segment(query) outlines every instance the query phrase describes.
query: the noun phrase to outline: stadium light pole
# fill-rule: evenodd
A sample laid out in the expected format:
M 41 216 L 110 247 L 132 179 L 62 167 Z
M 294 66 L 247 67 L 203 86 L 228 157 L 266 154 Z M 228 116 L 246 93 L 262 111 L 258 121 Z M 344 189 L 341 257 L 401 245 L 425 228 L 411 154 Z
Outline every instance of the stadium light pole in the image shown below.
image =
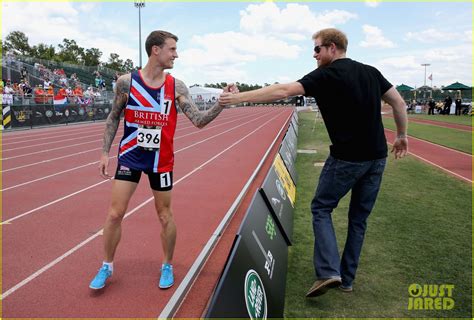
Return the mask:
M 142 54 L 141 35 L 141 8 L 145 7 L 145 1 L 143 0 L 135 0 L 134 3 L 135 7 L 138 8 L 139 14 L 139 69 L 143 68 L 142 67 Z
M 425 69 L 424 82 L 424 86 L 426 86 L 426 67 L 431 65 L 426 63 L 424 64 L 422 64 L 420 65 L 425 67 Z

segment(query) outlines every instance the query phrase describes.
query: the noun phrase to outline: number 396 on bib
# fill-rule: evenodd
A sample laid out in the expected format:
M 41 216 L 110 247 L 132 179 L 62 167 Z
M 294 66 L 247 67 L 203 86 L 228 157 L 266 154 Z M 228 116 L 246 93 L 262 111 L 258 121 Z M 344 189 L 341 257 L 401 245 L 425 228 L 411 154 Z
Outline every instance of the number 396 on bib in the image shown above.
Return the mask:
M 137 142 L 138 146 L 146 149 L 156 151 L 160 149 L 161 137 L 161 127 L 153 129 L 146 128 L 142 128 L 140 127 L 137 131 Z

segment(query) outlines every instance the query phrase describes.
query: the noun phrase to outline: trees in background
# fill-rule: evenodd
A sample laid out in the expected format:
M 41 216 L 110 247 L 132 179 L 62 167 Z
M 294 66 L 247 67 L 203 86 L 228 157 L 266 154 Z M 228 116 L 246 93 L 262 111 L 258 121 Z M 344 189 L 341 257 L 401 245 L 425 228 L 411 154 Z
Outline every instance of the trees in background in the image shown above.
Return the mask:
M 0 42 L 3 53 L 10 52 L 17 55 L 29 56 L 35 58 L 75 64 L 95 67 L 99 65 L 123 72 L 129 72 L 134 69 L 133 62 L 131 59 L 122 60 L 117 53 L 111 53 L 106 63 L 100 61 L 103 54 L 98 48 L 84 48 L 78 45 L 74 39 L 63 39 L 63 42 L 57 45 L 57 49 L 53 45 L 41 43 L 30 47 L 26 34 L 21 31 L 12 31 L 6 36 L 5 41 Z

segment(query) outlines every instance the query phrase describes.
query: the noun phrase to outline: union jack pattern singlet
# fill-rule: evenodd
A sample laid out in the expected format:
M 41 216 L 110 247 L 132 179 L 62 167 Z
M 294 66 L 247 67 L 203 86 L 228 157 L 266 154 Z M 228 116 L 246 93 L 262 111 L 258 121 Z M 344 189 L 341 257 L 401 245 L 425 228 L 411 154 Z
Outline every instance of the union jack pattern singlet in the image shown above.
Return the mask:
M 131 82 L 124 120 L 124 135 L 119 145 L 118 163 L 129 168 L 146 172 L 168 172 L 173 170 L 174 158 L 174 150 L 173 143 L 177 120 L 177 112 L 175 102 L 175 79 L 169 74 L 166 75 L 164 84 L 158 88 L 153 88 L 146 85 L 141 76 L 140 71 L 134 71 L 131 75 Z M 160 149 L 156 151 L 145 150 L 137 145 L 137 131 L 140 126 L 152 126 L 161 127 L 161 136 Z

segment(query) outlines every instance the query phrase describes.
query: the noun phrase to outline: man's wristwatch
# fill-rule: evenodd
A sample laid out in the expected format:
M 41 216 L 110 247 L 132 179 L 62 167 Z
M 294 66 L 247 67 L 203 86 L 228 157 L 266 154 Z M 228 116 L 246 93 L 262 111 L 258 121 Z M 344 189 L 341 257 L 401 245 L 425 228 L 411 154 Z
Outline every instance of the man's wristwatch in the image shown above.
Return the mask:
M 398 136 L 397 134 L 397 139 L 402 139 L 407 138 L 407 135 L 405 134 L 399 134 Z

